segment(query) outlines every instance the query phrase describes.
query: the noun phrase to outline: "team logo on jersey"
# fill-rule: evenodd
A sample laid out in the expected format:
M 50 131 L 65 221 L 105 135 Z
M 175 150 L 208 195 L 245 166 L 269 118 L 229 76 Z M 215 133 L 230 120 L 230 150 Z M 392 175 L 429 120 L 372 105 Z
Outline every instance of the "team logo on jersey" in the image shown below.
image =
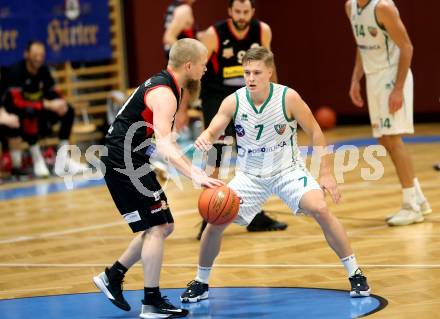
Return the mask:
M 274 125 L 274 128 L 276 132 L 280 135 L 281 135 L 285 132 L 286 128 L 286 124 L 276 124 L 278 125 Z
M 237 136 L 242 137 L 245 135 L 245 131 L 243 127 L 239 124 L 238 124 L 234 126 L 236 127 L 235 128 Z
M 371 35 L 371 36 L 376 37 L 378 32 L 377 28 L 375 27 L 368 26 L 368 30 Z
M 222 53 L 222 57 L 226 59 L 232 58 L 234 56 L 234 52 L 232 47 L 228 48 L 224 48 Z
M 248 115 L 243 113 L 241 116 L 241 121 L 248 121 Z

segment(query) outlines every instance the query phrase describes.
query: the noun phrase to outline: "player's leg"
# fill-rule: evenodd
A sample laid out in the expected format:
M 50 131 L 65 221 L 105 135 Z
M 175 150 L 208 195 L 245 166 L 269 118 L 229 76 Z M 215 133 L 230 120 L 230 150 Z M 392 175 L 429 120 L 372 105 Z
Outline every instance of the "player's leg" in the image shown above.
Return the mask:
M 395 77 L 396 69 L 392 68 L 383 71 L 376 75 L 372 79 L 368 79 L 367 82 L 374 81 L 376 101 L 375 102 L 379 120 L 376 123 L 376 128 L 374 132 L 374 136 L 379 138 L 379 142 L 385 147 L 392 160 L 402 188 L 403 201 L 402 208 L 397 214 L 388 219 L 388 225 L 405 225 L 423 221 L 423 215 L 419 212 L 422 206 L 425 214 L 430 212 L 429 204 L 424 196 L 419 183 L 415 177 L 411 157 L 407 148 L 402 139 L 402 134 L 413 134 L 414 130 L 413 121 L 413 84 L 411 71 L 408 74 L 404 88 L 404 99 L 402 108 L 393 114 L 389 113 L 389 95 L 394 87 L 393 80 Z
M 123 310 L 131 310 L 123 295 L 122 284 L 125 272 L 141 258 L 144 272 L 144 297 L 142 304 L 141 317 L 153 317 L 157 315 L 172 314 L 183 316 L 187 314 L 186 310 L 176 308 L 160 295 L 159 280 L 163 257 L 164 240 L 172 232 L 174 223 L 173 218 L 167 204 L 167 199 L 153 173 L 140 177 L 140 183 L 155 196 L 148 196 L 137 190 L 127 176 L 116 171 L 107 165 L 105 180 L 114 201 L 122 216 L 126 220 L 133 232 L 140 232 L 131 242 L 128 247 L 113 265 L 94 278 L 95 283 L 106 295 L 111 302 Z
M 352 288 L 350 294 L 353 297 L 369 296 L 370 289 L 365 278 L 360 270 L 357 263 L 344 228 L 337 218 L 331 213 L 325 201 L 324 194 L 316 180 L 306 171 L 302 169 L 298 169 L 284 172 L 279 176 L 274 177 L 272 184 L 273 190 L 292 210 L 295 214 L 300 209 L 307 214 L 313 217 L 319 224 L 329 245 L 341 260 L 347 272 Z
M 220 251 L 222 236 L 224 231 L 228 225 L 214 225 L 208 224 L 202 236 L 199 257 L 199 262 L 197 274 L 194 280 L 189 283 L 187 288 L 181 296 L 181 302 L 196 302 L 208 298 L 209 292 L 209 278 L 213 264 Z M 235 191 L 240 199 L 240 207 L 238 215 L 234 222 L 240 225 L 245 226 L 249 224 L 260 210 L 262 205 L 267 199 L 270 194 L 269 190 L 259 178 L 255 178 L 238 171 L 236 175 L 228 185 L 228 186 Z

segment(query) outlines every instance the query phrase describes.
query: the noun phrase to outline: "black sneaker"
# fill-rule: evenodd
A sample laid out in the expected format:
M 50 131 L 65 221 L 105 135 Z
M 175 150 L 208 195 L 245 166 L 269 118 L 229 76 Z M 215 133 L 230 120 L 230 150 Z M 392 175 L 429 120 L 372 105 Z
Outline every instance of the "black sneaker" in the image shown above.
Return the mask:
M 370 294 L 371 289 L 370 288 L 367 282 L 367 278 L 365 277 L 360 269 L 357 269 L 354 275 L 350 277 L 349 276 L 349 280 L 351 285 L 350 297 L 354 298 L 361 297 L 368 297 Z
M 93 276 L 93 280 L 95 284 L 107 297 L 112 303 L 122 310 L 129 311 L 131 308 L 127 301 L 124 298 L 123 293 L 122 295 L 123 289 L 123 281 L 124 275 L 122 274 L 119 276 L 110 280 L 109 272 L 109 268 L 106 268 L 105 271 L 94 277 Z
M 256 215 L 252 221 L 247 227 L 248 232 L 269 231 L 275 231 L 284 230 L 289 226 L 285 223 L 281 222 L 279 222 L 271 218 L 267 215 L 266 215 L 264 211 L 262 211 Z
M 209 294 L 209 285 L 198 281 L 196 280 L 192 280 L 194 281 L 189 282 L 185 291 L 181 296 L 180 298 L 181 302 L 186 303 L 194 303 L 208 298 Z
M 189 312 L 188 310 L 176 307 L 170 303 L 166 296 L 164 296 L 157 300 L 158 301 L 153 301 L 153 305 L 145 305 L 143 299 L 142 306 L 140 316 L 142 318 L 178 318 L 187 316 Z
M 204 220 L 202 220 L 201 227 L 199 232 L 197 236 L 197 240 L 199 240 L 200 242 L 203 232 L 207 225 L 207 222 Z

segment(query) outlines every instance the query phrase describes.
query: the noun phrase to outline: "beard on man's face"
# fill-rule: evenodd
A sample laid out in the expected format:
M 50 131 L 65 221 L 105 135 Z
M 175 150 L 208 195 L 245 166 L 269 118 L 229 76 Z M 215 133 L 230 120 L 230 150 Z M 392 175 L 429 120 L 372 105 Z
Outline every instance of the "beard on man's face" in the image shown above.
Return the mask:
M 250 21 L 240 20 L 237 21 L 232 19 L 233 24 L 236 29 L 240 31 L 244 30 L 245 29 L 250 25 Z

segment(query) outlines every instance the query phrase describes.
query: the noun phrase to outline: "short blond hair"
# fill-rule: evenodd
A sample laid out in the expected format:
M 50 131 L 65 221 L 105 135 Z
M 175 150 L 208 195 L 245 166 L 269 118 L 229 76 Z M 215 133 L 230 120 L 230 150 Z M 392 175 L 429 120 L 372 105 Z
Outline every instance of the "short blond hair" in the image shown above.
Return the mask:
M 175 42 L 170 49 L 168 65 L 174 68 L 177 68 L 188 62 L 195 62 L 199 61 L 203 53 L 207 53 L 207 49 L 200 41 L 190 38 L 184 38 Z
M 273 67 L 274 65 L 274 56 L 272 52 L 266 48 L 261 46 L 258 46 L 247 50 L 243 58 L 243 65 L 252 61 L 263 61 L 267 67 Z

